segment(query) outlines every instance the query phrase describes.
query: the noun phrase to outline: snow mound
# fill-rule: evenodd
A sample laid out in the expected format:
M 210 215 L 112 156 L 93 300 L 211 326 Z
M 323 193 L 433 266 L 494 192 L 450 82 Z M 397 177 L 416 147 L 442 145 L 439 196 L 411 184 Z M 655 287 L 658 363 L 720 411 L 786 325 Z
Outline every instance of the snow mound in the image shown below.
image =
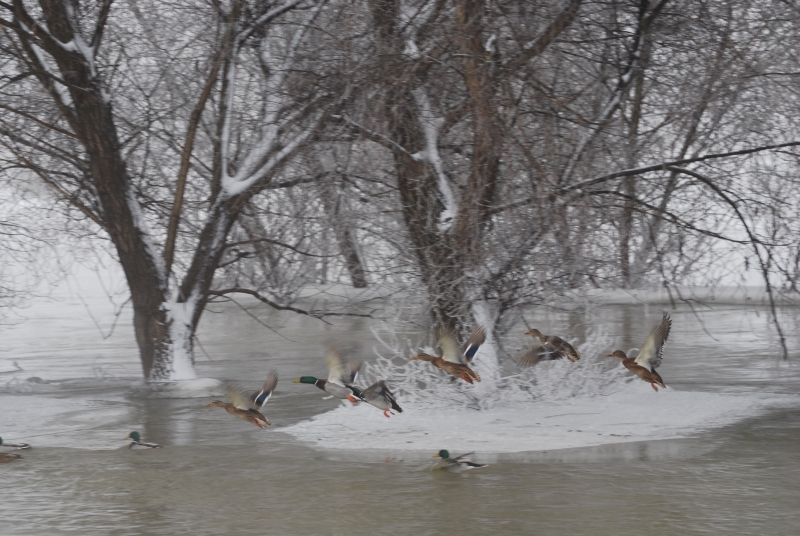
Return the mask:
M 771 407 L 798 403 L 797 397 L 756 393 L 727 394 L 660 389 L 657 393 L 617 363 L 611 364 L 597 350 L 609 346 L 606 337 L 595 333 L 579 349 L 584 357 L 576 363 L 565 361 L 546 362 L 511 375 L 503 376 L 487 371 L 482 382 L 473 385 L 454 379 L 424 362 L 408 361 L 392 339 L 380 341 L 392 356 L 379 355 L 376 362 L 365 367 L 366 384 L 381 378 L 386 380 L 404 411 L 389 419 L 370 405 L 345 403 L 336 409 L 279 430 L 316 447 L 349 450 L 428 450 L 478 451 L 482 453 L 507 453 L 562 449 L 625 442 L 681 438 L 757 415 Z M 480 359 L 476 358 L 476 369 L 481 372 Z
M 478 451 L 484 453 L 506 453 L 562 449 L 625 442 L 681 438 L 757 415 L 768 408 L 798 403 L 797 397 L 784 395 L 764 396 L 760 394 L 726 394 L 680 391 L 670 388 L 654 393 L 648 384 L 639 381 L 629 383 L 613 394 L 524 403 L 515 403 L 483 410 L 455 407 L 432 408 L 423 404 L 401 402 L 404 412 L 388 419 L 372 407 L 364 404 L 344 406 L 281 430 L 300 440 L 318 447 L 337 449 L 419 450 L 436 451 L 443 448 L 455 451 Z

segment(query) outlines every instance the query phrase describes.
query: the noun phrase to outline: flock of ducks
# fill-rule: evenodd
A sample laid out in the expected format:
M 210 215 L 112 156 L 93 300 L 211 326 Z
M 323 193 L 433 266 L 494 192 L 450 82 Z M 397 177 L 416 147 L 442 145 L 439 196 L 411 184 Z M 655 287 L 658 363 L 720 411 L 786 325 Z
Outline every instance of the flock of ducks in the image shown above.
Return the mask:
M 326 354 L 328 379 L 319 379 L 313 376 L 303 376 L 293 380 L 294 383 L 311 384 L 334 397 L 355 403 L 364 402 L 382 411 L 387 418 L 403 411 L 384 381 L 380 380 L 363 390 L 354 385 L 362 365 L 359 360 L 346 360 L 337 349 L 329 349 Z M 480 376 L 470 367 L 479 348 L 486 340 L 485 329 L 477 326 L 463 344 L 459 345 L 454 334 L 446 330 L 438 330 L 438 343 L 442 355 L 437 356 L 421 353 L 410 359 L 424 361 L 470 384 L 481 381 Z M 670 331 L 672 321 L 666 312 L 660 322 L 652 328 L 636 358 L 630 358 L 620 349 L 604 357 L 621 359 L 624 366 L 650 385 L 658 393 L 658 386 L 666 388 L 663 380 L 656 370 L 661 363 L 663 349 Z M 272 371 L 259 389 L 250 393 L 230 381 L 224 384 L 225 393 L 230 402 L 214 400 L 205 407 L 221 407 L 235 417 L 250 422 L 260 429 L 272 424 L 260 411 L 272 396 L 278 381 L 278 372 Z M 530 367 L 540 362 L 567 358 L 571 362 L 578 361 L 582 356 L 572 345 L 556 335 L 544 335 L 534 328 L 524 334 L 535 338 L 534 346 L 517 359 L 520 366 Z M 486 466 L 471 462 L 470 453 L 454 457 L 446 450 L 441 450 L 433 456 L 440 459 L 433 468 L 454 473 Z M 143 441 L 138 431 L 133 431 L 124 439 L 131 439 L 129 449 L 142 450 L 161 448 L 158 444 Z M 0 448 L 19 450 L 31 448 L 27 443 L 5 443 L 0 437 Z M 0 463 L 6 463 L 22 458 L 20 454 L 0 452 Z

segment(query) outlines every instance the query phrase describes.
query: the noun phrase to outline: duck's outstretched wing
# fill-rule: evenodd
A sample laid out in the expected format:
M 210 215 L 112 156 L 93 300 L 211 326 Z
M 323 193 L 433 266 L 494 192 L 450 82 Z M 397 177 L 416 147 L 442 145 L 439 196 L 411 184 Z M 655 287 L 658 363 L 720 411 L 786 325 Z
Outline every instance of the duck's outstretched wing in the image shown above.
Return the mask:
M 474 451 L 449 459 L 458 463 L 471 462 L 471 457 L 474 453 Z
M 380 380 L 360 393 L 364 400 L 368 402 L 381 401 L 385 402 L 385 406 L 399 412 L 403 411 L 397 403 L 392 393 L 383 380 Z
M 533 366 L 542 361 L 549 361 L 558 359 L 562 357 L 561 353 L 553 346 L 547 343 L 536 343 L 533 348 L 520 356 L 517 361 L 519 366 L 528 367 Z
M 241 388 L 238 384 L 231 382 L 226 382 L 224 385 L 224 390 L 226 396 L 236 408 L 246 410 L 255 409 L 252 397 Z
M 545 343 L 548 343 L 554 347 L 559 353 L 558 359 L 565 356 L 571 361 L 576 361 L 580 359 L 581 355 L 570 343 L 560 337 L 553 335 L 546 337 Z
M 362 365 L 362 361 L 358 360 L 348 360 L 346 363 L 346 368 L 345 385 L 349 386 L 355 383 Z
M 480 347 L 486 341 L 486 336 L 484 328 L 478 325 L 472 332 L 469 338 L 460 349 L 460 352 L 464 363 L 468 365 L 473 361 L 475 355 Z
M 635 361 L 639 365 L 646 368 L 651 371 L 655 369 L 661 364 L 663 348 L 669 334 L 671 326 L 671 320 L 668 314 L 665 312 L 660 323 L 654 326 L 643 345 Z
M 261 409 L 271 397 L 273 392 L 276 387 L 278 380 L 278 375 L 277 371 L 271 371 L 261 388 L 253 394 L 251 398 L 252 404 L 255 409 Z
M 461 350 L 456 340 L 454 333 L 449 328 L 441 328 L 437 330 L 438 344 L 442 353 L 441 357 L 446 361 L 458 364 L 463 364 L 463 360 Z
M 340 351 L 334 348 L 328 348 L 326 352 L 326 362 L 328 369 L 328 381 L 342 386 L 352 383 L 357 375 L 358 368 L 360 368 L 360 361 L 354 372 L 351 363 L 346 362 Z

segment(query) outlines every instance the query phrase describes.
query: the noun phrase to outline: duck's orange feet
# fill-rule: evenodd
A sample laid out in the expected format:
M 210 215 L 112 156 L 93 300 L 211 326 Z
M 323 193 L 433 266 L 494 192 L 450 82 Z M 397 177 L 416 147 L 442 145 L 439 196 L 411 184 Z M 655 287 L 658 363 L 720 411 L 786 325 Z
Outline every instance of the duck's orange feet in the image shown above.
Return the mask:
M 352 394 L 348 394 L 347 397 L 348 400 L 353 403 L 358 403 L 358 401 Z
M 658 389 L 652 381 L 651 383 L 651 387 L 657 392 L 658 392 Z
M 470 377 L 465 373 L 463 374 L 462 374 L 461 378 L 468 383 L 472 384 L 473 382 L 472 378 Z
M 263 426 L 258 423 L 259 422 L 253 421 L 253 423 L 256 427 L 261 428 L 263 428 Z
M 388 414 L 389 410 L 387 409 L 386 411 L 385 409 L 383 413 L 385 417 L 389 418 L 391 416 Z

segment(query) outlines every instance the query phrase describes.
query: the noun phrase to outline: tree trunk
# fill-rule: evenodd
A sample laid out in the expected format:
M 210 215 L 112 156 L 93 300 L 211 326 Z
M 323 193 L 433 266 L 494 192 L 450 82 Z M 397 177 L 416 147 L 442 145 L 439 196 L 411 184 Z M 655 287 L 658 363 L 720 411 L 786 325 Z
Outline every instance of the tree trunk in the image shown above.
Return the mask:
M 444 206 L 434 170 L 424 162 L 411 157 L 427 148 L 424 128 L 419 119 L 418 107 L 412 92 L 415 85 L 420 84 L 419 74 L 399 59 L 396 64 L 386 60 L 378 74 L 380 82 L 387 90 L 383 106 L 383 115 L 388 125 L 389 138 L 394 142 L 393 155 L 404 220 L 421 275 L 431 302 L 431 313 L 434 323 L 461 331 L 463 325 L 469 323 L 469 308 L 464 299 L 460 285 L 464 276 L 463 269 L 452 249 L 447 236 L 439 232 L 440 219 Z M 373 0 L 371 4 L 374 22 L 377 29 L 379 58 L 403 58 L 403 43 L 397 27 L 399 3 L 394 0 Z

